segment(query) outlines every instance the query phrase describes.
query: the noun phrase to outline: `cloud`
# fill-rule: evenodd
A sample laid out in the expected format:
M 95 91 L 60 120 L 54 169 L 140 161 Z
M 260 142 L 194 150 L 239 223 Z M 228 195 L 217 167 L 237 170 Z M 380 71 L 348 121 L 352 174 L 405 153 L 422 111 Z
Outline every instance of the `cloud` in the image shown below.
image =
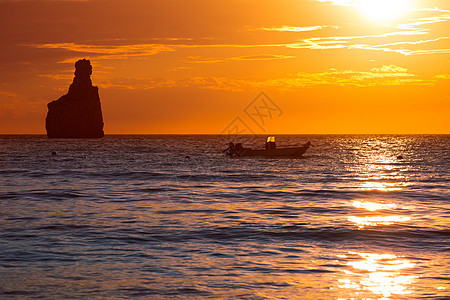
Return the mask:
M 126 40 L 122 40 L 123 45 L 103 45 L 68 43 L 59 43 L 33 44 L 28 46 L 43 49 L 61 49 L 76 53 L 83 53 L 84 57 L 99 59 L 136 59 L 168 52 L 175 52 L 184 49 L 247 48 L 283 48 L 294 49 L 327 50 L 339 49 L 377 51 L 396 53 L 403 55 L 421 55 L 444 54 L 450 53 L 450 49 L 443 43 L 437 43 L 449 39 L 428 27 L 433 24 L 446 22 L 450 20 L 450 11 L 429 9 L 425 11 L 438 12 L 440 15 L 414 19 L 405 23 L 388 26 L 376 27 L 377 33 L 357 35 L 318 36 L 317 31 L 327 28 L 333 28 L 344 32 L 355 27 L 357 25 L 335 26 L 327 25 L 305 26 L 301 27 L 295 26 L 267 27 L 257 28 L 257 30 L 315 35 L 310 37 L 300 39 L 298 42 L 276 43 L 257 43 L 253 44 L 239 43 L 214 43 L 212 39 L 204 38 L 194 40 L 188 37 L 178 38 L 174 37 L 168 38 L 151 38 L 152 43 L 138 43 L 126 44 Z M 256 55 L 237 56 L 226 58 L 206 58 L 188 59 L 188 63 L 217 63 L 236 60 L 270 60 L 289 59 L 295 57 L 290 55 L 274 54 L 260 54 Z M 341 1 L 315 0 L 322 2 L 348 6 L 353 5 L 353 1 Z M 61 62 L 72 62 L 75 57 L 71 57 Z M 424 35 L 428 38 L 418 38 Z M 380 29 L 386 32 L 379 33 Z
M 282 55 L 272 54 L 264 54 L 262 55 L 258 55 L 242 56 L 230 58 L 232 60 L 271 60 L 286 59 L 295 58 L 295 56 Z
M 433 85 L 435 81 L 424 80 L 419 78 L 415 78 L 414 74 L 409 73 L 407 69 L 393 65 L 384 65 L 379 68 L 374 68 L 369 71 L 337 70 L 333 69 L 325 72 L 313 73 L 301 72 L 286 78 L 278 78 L 263 80 L 244 80 L 225 78 L 204 78 L 198 77 L 194 79 L 188 79 L 183 81 L 185 86 L 195 86 L 201 88 L 234 90 L 263 89 L 271 87 L 287 90 L 325 85 L 350 86 L 364 87 L 379 86 L 393 86 L 414 84 L 417 85 Z
M 332 5 L 348 7 L 357 7 L 361 5 L 361 0 L 312 0 L 314 1 Z M 410 8 L 410 10 L 417 11 L 421 11 L 440 12 L 448 12 L 448 10 L 439 8 L 437 7 L 425 7 L 421 8 Z M 428 1 L 423 1 L 424 4 Z M 378 1 L 376 0 L 370 0 L 373 1 Z M 395 1 L 397 0 L 393 0 L 391 1 Z
M 36 76 L 42 77 L 49 78 L 53 80 L 61 80 L 68 81 L 72 79 L 73 77 L 73 75 L 67 74 L 67 72 L 62 73 L 64 74 L 41 74 Z
M 280 46 L 278 45 L 264 45 L 222 44 L 199 44 L 195 45 L 187 44 L 141 44 L 119 45 L 93 45 L 69 43 L 56 43 L 54 44 L 35 44 L 30 46 L 42 49 L 60 49 L 83 54 L 86 58 L 94 57 L 97 59 L 124 59 L 146 57 L 165 52 L 172 52 L 184 48 L 237 48 L 254 48 Z M 295 58 L 293 56 L 278 54 L 259 54 L 257 55 L 252 55 L 222 58 L 211 58 L 189 57 L 187 61 L 191 63 L 215 63 L 236 60 L 274 60 Z M 73 62 L 74 58 L 72 57 L 60 62 L 65 63 Z
M 142 44 L 108 45 L 96 45 L 69 43 L 56 43 L 52 44 L 33 44 L 28 46 L 40 49 L 61 49 L 77 53 L 83 53 L 84 56 L 88 57 L 94 57 L 97 59 L 124 59 L 146 57 L 165 52 L 173 52 L 180 49 L 193 48 L 255 48 L 281 46 L 279 45 L 253 44 L 173 44 Z M 279 55 L 273 54 L 263 54 L 261 55 L 244 56 L 225 58 L 205 59 L 194 61 L 198 63 L 209 63 L 220 62 L 228 60 L 258 60 L 281 59 L 292 58 L 292 56 Z M 72 58 L 62 61 L 63 62 L 73 62 L 73 56 Z M 172 40 L 182 41 L 186 39 L 169 39 Z
M 361 50 L 391 52 L 406 55 L 419 55 L 442 54 L 450 53 L 445 44 L 437 44 L 438 41 L 442 41 L 450 38 L 429 27 L 434 24 L 450 21 L 450 11 L 432 8 L 419 10 L 440 14 L 438 15 L 414 19 L 402 24 L 379 26 L 374 28 L 378 33 L 357 35 L 318 36 L 317 31 L 327 28 L 333 28 L 345 32 L 358 26 L 349 24 L 345 26 L 319 25 L 302 27 L 285 25 L 280 27 L 266 27 L 256 28 L 256 30 L 316 35 L 301 39 L 297 42 L 278 43 L 274 44 L 268 43 L 251 44 L 241 43 L 216 43 L 210 38 L 193 39 L 188 37 L 152 38 L 150 43 L 126 44 L 126 40 L 121 40 L 122 45 L 103 45 L 68 43 L 61 43 L 33 44 L 28 46 L 43 49 L 61 49 L 77 53 L 81 53 L 85 56 L 100 59 L 125 59 L 146 57 L 166 52 L 175 52 L 182 49 L 247 48 L 271 48 L 282 47 L 292 49 L 331 50 L 336 49 Z M 227 58 L 201 58 L 189 61 L 192 63 L 215 63 L 234 60 L 265 60 L 294 58 L 292 56 L 277 54 L 262 54 L 249 56 L 239 56 Z M 314 0 L 321 2 L 347 6 L 355 5 L 353 1 Z M 428 44 L 426 49 L 417 47 Z M 427 36 L 427 39 L 419 39 L 420 36 Z M 64 62 L 72 61 L 73 57 Z M 380 29 L 386 32 L 379 33 Z M 396 42 L 390 42 L 395 38 Z
M 355 0 L 314 0 L 316 1 L 325 3 L 334 5 L 343 6 L 355 6 L 356 4 Z
M 311 26 L 303 27 L 289 26 L 275 27 L 265 28 L 267 27 L 260 28 L 261 30 L 268 31 L 290 32 L 304 32 L 320 30 L 320 29 L 327 28 L 331 27 L 336 29 L 339 27 L 337 26 L 329 26 L 326 25 L 322 26 Z
M 411 41 L 407 41 L 388 43 L 379 44 L 372 42 L 373 44 L 363 43 L 364 40 L 368 41 L 374 39 L 396 36 L 422 35 L 427 34 L 427 30 L 422 30 L 399 32 L 393 32 L 380 34 L 357 36 L 324 37 L 317 37 L 305 39 L 298 43 L 288 44 L 285 47 L 292 48 L 319 50 L 337 49 L 381 51 L 388 52 L 393 52 L 405 55 L 416 55 L 439 54 L 450 53 L 450 49 L 445 48 L 441 49 L 408 49 L 403 46 L 407 45 L 411 45 L 415 46 L 428 43 L 432 43 L 448 39 L 450 37 L 439 37 L 434 39 Z M 352 42 L 352 41 L 362 40 L 358 43 Z
M 390 74 L 406 74 L 407 71 L 409 71 L 405 68 L 394 65 L 384 65 L 380 68 L 372 68 L 371 71 L 375 73 Z
M 435 78 L 447 80 L 450 80 L 450 74 L 439 74 L 441 75 L 436 75 Z
M 297 45 L 298 48 L 319 49 L 354 49 L 376 51 L 394 52 L 404 55 L 419 55 L 442 54 L 450 53 L 449 47 L 435 47 L 431 49 L 418 49 L 414 47 L 404 47 L 409 45 L 414 46 L 427 43 L 431 43 L 450 38 L 444 35 L 445 31 L 438 32 L 439 30 L 430 26 L 434 24 L 446 22 L 450 20 L 450 10 L 437 7 L 423 7 L 421 8 L 409 8 L 408 10 L 412 12 L 416 15 L 420 12 L 423 17 L 409 20 L 402 24 L 383 25 L 383 27 L 393 31 L 387 33 L 356 36 L 332 37 L 315 37 L 303 40 L 304 44 Z M 314 0 L 317 2 L 333 5 L 348 7 L 356 7 L 361 5 L 360 0 Z M 374 38 L 380 40 L 385 38 L 402 37 L 406 37 L 410 35 L 409 41 L 404 41 L 388 43 L 376 44 L 372 42 L 363 42 Z M 421 35 L 429 35 L 430 37 L 424 40 L 412 40 L 412 36 L 418 36 Z M 351 43 L 352 39 L 354 41 L 361 40 L 361 43 Z M 424 0 L 422 4 L 428 4 Z
M 233 57 L 223 58 L 202 58 L 197 56 L 195 57 L 190 56 L 186 62 L 190 63 L 194 63 L 198 64 L 203 63 L 216 63 L 230 61 L 258 61 L 273 60 L 288 59 L 295 58 L 295 56 L 276 54 L 261 54 L 257 55 L 253 55 Z
M 363 87 L 380 86 L 407 85 L 411 84 L 418 85 L 434 85 L 437 80 L 426 80 L 418 78 L 407 69 L 396 65 L 385 65 L 366 71 L 342 70 L 331 69 L 324 72 L 314 73 L 300 72 L 288 77 L 259 80 L 219 77 L 203 77 L 199 76 L 182 78 L 178 80 L 173 80 L 162 78 L 141 78 L 129 77 L 106 79 L 101 81 L 98 85 L 102 88 L 109 88 L 130 89 L 134 90 L 143 89 L 168 88 L 180 87 L 206 89 L 219 90 L 239 91 L 248 90 L 259 90 L 271 87 L 287 90 L 324 85 L 351 86 Z
M 248 86 L 245 80 L 215 77 L 188 77 L 177 80 L 173 80 L 161 78 L 136 78 L 132 77 L 122 78 L 115 78 L 103 81 L 98 84 L 100 88 L 112 88 L 136 90 L 145 90 L 159 88 L 172 88 L 179 87 L 194 88 L 218 90 L 226 90 L 239 91 Z
M 328 71 L 317 73 L 311 73 L 301 72 L 289 78 L 285 78 L 269 80 L 265 83 L 271 86 L 280 86 L 289 89 L 301 87 L 308 87 L 322 85 L 355 86 L 361 87 L 380 86 L 401 85 L 410 84 L 429 85 L 434 84 L 434 82 L 416 78 L 414 74 L 409 73 L 407 69 L 393 65 L 384 65 L 379 68 L 373 68 L 369 71 L 339 70 L 332 69 Z
M 97 85 L 101 88 L 114 88 L 136 90 L 145 90 L 157 88 L 173 87 L 177 86 L 175 81 L 170 80 L 162 78 L 148 78 L 126 77 L 118 77 L 120 78 L 105 79 L 101 80 Z
M 125 58 L 149 56 L 163 52 L 174 51 L 176 46 L 163 44 L 141 44 L 119 45 L 93 45 L 70 43 L 56 43 L 52 44 L 35 44 L 30 46 L 43 49 L 63 49 L 69 51 L 96 55 L 96 59 L 123 59 Z
M 399 36 L 424 35 L 427 34 L 427 29 L 418 30 L 398 31 L 379 34 L 355 36 L 346 36 L 314 37 L 303 39 L 299 42 L 293 43 L 263 44 L 140 44 L 118 45 L 95 45 L 68 43 L 42 44 L 35 44 L 30 46 L 42 49 L 61 49 L 77 53 L 83 53 L 83 57 L 99 59 L 125 59 L 146 57 L 165 52 L 174 52 L 181 49 L 192 48 L 275 48 L 326 50 L 334 49 L 363 50 L 393 52 L 405 55 L 418 55 L 450 53 L 450 49 L 445 48 L 441 49 L 420 49 L 406 48 L 407 45 L 414 46 L 425 44 L 430 44 L 450 38 L 447 37 L 440 37 L 433 39 L 387 43 L 375 43 L 376 40 L 388 37 Z M 212 58 L 190 57 L 186 61 L 190 63 L 216 63 L 237 60 L 271 60 L 290 59 L 296 57 L 291 55 L 275 54 L 259 54 L 224 58 Z M 75 59 L 73 57 L 60 62 L 71 62 Z M 370 40 L 371 44 L 364 42 Z
M 421 25 L 438 23 L 443 22 L 450 20 L 450 16 L 449 14 L 445 14 L 445 15 L 430 17 L 425 18 L 417 19 L 412 22 L 404 24 L 402 24 L 395 26 L 399 29 L 406 30 L 416 30 L 415 26 L 419 26 Z
M 428 40 L 423 40 L 412 42 L 400 42 L 377 45 L 372 46 L 368 45 L 358 45 L 354 47 L 355 49 L 359 48 L 359 49 L 379 51 L 393 52 L 405 55 L 422 55 L 441 54 L 445 54 L 450 53 L 450 48 L 438 49 L 420 49 L 416 50 L 410 49 L 406 49 L 401 46 L 408 45 L 417 45 L 436 42 L 441 40 L 450 39 L 446 37 L 442 37 L 444 38 L 440 38 Z M 400 48 L 394 48 L 398 46 Z

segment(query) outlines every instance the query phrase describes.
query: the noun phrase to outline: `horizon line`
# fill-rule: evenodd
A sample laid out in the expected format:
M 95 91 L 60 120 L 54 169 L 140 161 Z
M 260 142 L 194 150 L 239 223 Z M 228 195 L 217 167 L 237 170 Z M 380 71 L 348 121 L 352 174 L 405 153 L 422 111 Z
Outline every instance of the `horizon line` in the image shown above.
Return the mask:
M 274 133 L 244 134 L 234 134 L 212 133 L 105 133 L 104 136 L 125 135 L 187 135 L 199 135 L 222 136 L 266 136 L 289 135 L 450 135 L 450 133 Z M 0 133 L 0 135 L 4 136 L 11 135 L 27 135 L 44 136 L 48 135 L 44 133 Z

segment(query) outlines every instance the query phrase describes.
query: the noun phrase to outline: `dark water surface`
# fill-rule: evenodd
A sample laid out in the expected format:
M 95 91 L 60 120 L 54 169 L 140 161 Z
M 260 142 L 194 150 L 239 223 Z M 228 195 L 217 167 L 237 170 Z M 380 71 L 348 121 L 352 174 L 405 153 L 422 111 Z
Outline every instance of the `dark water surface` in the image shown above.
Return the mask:
M 230 158 L 219 153 L 225 144 L 220 136 L 150 136 L 109 136 L 96 140 L 48 139 L 44 136 L 0 136 L 0 298 L 5 299 L 102 299 L 106 298 L 187 299 L 450 299 L 450 188 L 450 136 L 278 136 L 278 144 L 299 144 L 310 140 L 313 145 L 302 159 Z M 263 137 L 246 143 L 264 143 Z

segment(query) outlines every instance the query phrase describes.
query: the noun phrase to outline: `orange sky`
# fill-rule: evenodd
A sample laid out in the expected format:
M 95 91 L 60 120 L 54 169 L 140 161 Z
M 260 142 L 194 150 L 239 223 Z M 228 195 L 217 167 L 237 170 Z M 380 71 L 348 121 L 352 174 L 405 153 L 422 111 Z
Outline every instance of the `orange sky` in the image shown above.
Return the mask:
M 66 93 L 72 81 L 75 62 L 81 58 L 90 59 L 93 65 L 92 83 L 99 87 L 106 133 L 224 133 L 238 117 L 240 127 L 255 133 L 450 133 L 450 0 L 222 0 L 73 0 L 0 0 L 0 134 L 19 133 L 45 133 L 46 104 Z M 271 105 L 278 108 L 271 113 L 254 100 L 261 92 L 265 92 Z M 265 117 L 263 127 L 250 111 L 259 107 Z

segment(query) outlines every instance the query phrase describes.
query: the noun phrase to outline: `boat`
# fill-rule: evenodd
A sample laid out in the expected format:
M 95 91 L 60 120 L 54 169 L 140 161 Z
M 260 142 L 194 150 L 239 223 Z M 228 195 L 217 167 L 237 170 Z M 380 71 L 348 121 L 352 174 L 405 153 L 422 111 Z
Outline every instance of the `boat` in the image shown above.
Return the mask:
M 257 149 L 247 148 L 243 147 L 241 143 L 233 144 L 235 143 L 230 142 L 228 148 L 223 150 L 222 152 L 231 157 L 250 157 L 255 156 L 270 157 L 301 157 L 308 149 L 311 145 L 310 141 L 300 146 L 285 147 L 277 148 L 275 141 L 275 137 L 269 136 L 265 144 L 265 149 Z

